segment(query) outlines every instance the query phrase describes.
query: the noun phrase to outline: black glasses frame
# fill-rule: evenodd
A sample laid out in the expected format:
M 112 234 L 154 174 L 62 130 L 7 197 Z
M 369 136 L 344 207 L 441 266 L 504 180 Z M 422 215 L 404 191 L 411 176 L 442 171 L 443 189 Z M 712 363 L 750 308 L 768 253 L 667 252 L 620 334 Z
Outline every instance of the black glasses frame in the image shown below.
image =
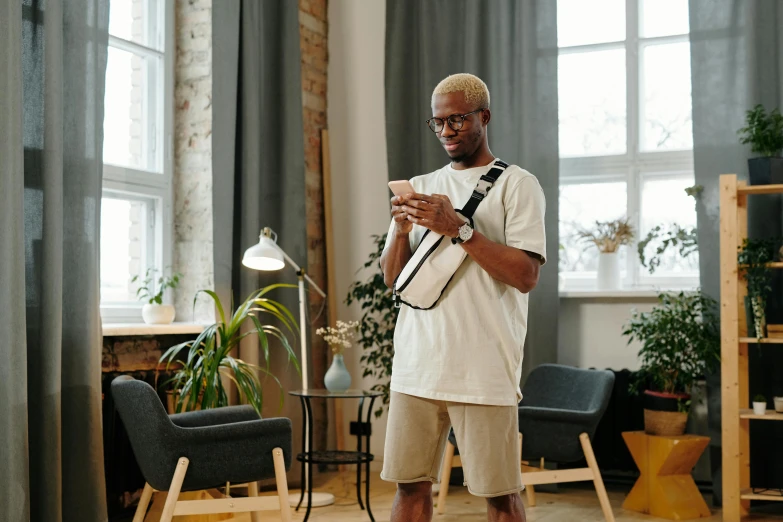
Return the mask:
M 453 131 L 460 131 L 464 124 L 465 118 L 470 115 L 484 111 L 487 108 L 480 108 L 480 109 L 464 114 L 453 114 L 444 119 L 435 117 L 426 120 L 426 124 L 431 131 L 437 134 L 443 130 L 446 122 Z M 431 122 L 434 122 L 437 126 L 437 128 L 433 128 Z M 454 122 L 451 118 L 455 118 Z

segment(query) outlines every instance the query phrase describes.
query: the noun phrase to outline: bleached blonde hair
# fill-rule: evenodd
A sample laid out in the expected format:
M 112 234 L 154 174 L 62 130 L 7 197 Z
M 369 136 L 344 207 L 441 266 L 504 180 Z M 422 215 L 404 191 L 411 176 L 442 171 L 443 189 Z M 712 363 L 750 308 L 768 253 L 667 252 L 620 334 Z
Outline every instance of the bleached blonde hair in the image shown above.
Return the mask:
M 436 95 L 447 94 L 457 92 L 463 92 L 465 97 L 466 102 L 479 108 L 489 108 L 490 104 L 490 96 L 489 91 L 485 83 L 481 79 L 474 75 L 466 73 L 459 73 L 447 77 L 440 82 L 435 88 L 432 95 L 432 102 L 434 105 L 434 99 Z

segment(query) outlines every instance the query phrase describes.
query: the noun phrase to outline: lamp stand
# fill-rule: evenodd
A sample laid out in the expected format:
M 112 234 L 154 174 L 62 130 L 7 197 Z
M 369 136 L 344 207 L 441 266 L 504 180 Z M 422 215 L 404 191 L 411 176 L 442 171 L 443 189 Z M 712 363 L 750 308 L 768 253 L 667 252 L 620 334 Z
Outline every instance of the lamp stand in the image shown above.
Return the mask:
M 309 278 L 303 269 L 297 268 L 299 298 L 300 320 L 300 330 L 301 348 L 300 353 L 302 380 L 302 385 L 304 390 L 309 390 L 309 384 L 307 338 L 307 324 L 305 282 L 305 278 Z M 312 507 L 320 507 L 330 505 L 334 503 L 334 494 L 312 491 Z M 289 505 L 293 507 L 297 506 L 302 496 L 300 492 L 292 491 L 289 495 Z M 302 489 L 307 489 L 311 478 L 309 475 L 309 466 L 305 466 L 305 475 L 303 478 Z M 311 435 L 309 432 L 309 425 L 304 418 L 305 425 L 305 441 L 307 441 Z M 304 495 L 301 506 L 306 508 L 308 504 L 308 496 Z

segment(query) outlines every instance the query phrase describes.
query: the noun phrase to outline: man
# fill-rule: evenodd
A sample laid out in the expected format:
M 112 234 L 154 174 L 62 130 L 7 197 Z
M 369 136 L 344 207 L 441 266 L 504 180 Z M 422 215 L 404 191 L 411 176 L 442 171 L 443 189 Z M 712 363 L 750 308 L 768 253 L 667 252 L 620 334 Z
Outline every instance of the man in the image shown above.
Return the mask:
M 501 175 L 473 216 L 475 229 L 466 230 L 464 220 L 454 211 L 468 200 L 481 175 L 488 172 L 496 159 L 488 147 L 487 130 L 491 118 L 489 92 L 483 81 L 470 74 L 457 74 L 444 79 L 434 90 L 432 98 L 433 118 L 427 122 L 450 157 L 450 164 L 432 173 L 411 179 L 416 193 L 392 198 L 392 221 L 381 262 L 386 284 L 391 287 L 426 230 L 462 240 L 461 246 L 468 254 L 434 309 L 420 310 L 403 305 L 395 328 L 395 352 L 391 384 L 391 396 L 382 479 L 399 483 L 390 522 L 426 522 L 432 520 L 432 482 L 438 482 L 449 427 L 453 426 L 460 452 L 466 483 L 472 494 L 487 498 L 490 522 L 525 522 L 524 510 L 519 493 L 522 489 L 518 437 L 518 405 L 524 341 L 527 323 L 528 294 L 538 283 L 540 265 L 545 262 L 544 195 L 536 177 L 512 164 Z

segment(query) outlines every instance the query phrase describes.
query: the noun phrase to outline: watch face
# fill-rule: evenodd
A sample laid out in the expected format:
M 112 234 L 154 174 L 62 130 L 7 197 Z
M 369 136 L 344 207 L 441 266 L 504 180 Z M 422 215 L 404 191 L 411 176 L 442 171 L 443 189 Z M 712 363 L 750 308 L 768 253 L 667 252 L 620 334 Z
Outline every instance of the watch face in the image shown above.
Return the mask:
M 472 237 L 473 231 L 472 227 L 470 227 L 470 225 L 466 223 L 466 224 L 459 228 L 459 236 L 462 241 L 466 241 L 470 239 Z

